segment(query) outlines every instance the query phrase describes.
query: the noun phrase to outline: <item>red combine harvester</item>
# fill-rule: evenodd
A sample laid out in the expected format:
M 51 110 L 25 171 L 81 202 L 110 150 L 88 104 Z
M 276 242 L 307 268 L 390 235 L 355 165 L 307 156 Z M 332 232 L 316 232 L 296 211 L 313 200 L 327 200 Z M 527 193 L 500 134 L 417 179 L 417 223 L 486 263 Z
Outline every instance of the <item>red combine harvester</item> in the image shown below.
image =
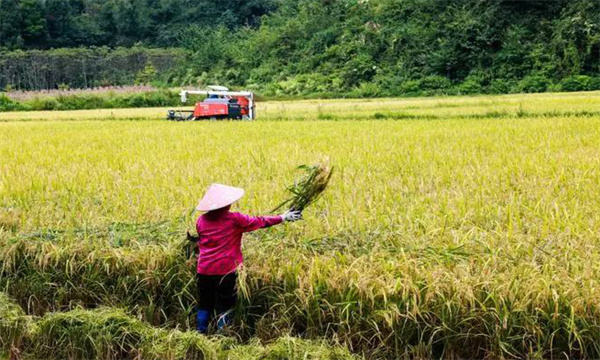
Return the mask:
M 208 96 L 203 101 L 196 103 L 194 110 L 169 110 L 167 114 L 167 120 L 180 121 L 215 120 L 225 119 L 238 120 L 253 120 L 255 117 L 254 93 L 245 91 L 231 91 L 227 88 L 222 86 L 209 86 L 207 90 L 182 90 L 180 93 L 182 103 L 187 103 L 187 94 Z

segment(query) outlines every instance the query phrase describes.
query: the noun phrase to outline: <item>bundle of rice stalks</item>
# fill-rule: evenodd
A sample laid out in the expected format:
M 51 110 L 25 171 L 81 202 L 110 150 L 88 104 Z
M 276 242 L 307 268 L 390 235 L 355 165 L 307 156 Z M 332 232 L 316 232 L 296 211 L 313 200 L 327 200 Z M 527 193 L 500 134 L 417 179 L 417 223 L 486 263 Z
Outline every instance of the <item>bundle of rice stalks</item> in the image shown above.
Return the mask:
M 333 173 L 333 168 L 330 167 L 328 161 L 323 162 L 312 166 L 306 165 L 302 165 L 297 168 L 305 173 L 286 189 L 292 196 L 280 204 L 272 211 L 274 212 L 286 206 L 291 210 L 303 211 L 304 209 L 318 200 L 325 190 Z
M 29 332 L 28 347 L 24 348 L 25 359 L 102 359 L 106 360 L 139 359 L 216 359 L 219 341 L 213 341 L 195 332 L 185 332 L 154 327 L 128 314 L 122 309 L 103 307 L 91 310 L 77 309 L 66 312 L 49 313 L 37 320 L 33 331 Z
M 6 294 L 0 292 L 0 358 L 2 358 L 3 350 L 9 355 L 9 359 L 18 358 L 18 349 L 23 339 L 27 334 L 28 329 L 30 325 L 30 317 L 26 316 L 24 312 L 20 306 L 10 300 Z

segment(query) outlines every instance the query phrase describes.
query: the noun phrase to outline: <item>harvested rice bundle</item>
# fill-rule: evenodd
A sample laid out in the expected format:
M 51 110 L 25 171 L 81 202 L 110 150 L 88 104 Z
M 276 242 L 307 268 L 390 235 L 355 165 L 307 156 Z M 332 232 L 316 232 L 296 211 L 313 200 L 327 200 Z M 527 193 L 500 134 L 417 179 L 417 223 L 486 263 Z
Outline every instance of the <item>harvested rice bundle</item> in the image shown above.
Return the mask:
M 297 168 L 306 172 L 292 184 L 286 189 L 292 196 L 283 202 L 272 211 L 274 212 L 286 206 L 291 210 L 303 211 L 304 209 L 318 200 L 325 190 L 333 173 L 333 168 L 330 167 L 328 161 L 323 162 L 312 166 L 306 165 L 302 165 Z

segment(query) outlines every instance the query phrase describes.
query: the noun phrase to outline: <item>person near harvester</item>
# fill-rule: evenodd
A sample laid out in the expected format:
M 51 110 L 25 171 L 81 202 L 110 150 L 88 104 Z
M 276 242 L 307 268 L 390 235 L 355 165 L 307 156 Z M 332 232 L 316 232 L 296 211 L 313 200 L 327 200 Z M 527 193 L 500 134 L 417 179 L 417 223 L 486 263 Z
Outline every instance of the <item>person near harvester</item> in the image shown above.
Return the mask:
M 199 236 L 197 241 L 199 252 L 197 267 L 198 307 L 196 322 L 197 330 L 202 333 L 207 333 L 210 320 L 216 313 L 218 329 L 222 329 L 228 324 L 231 318 L 231 313 L 237 301 L 237 270 L 243 261 L 241 242 L 244 233 L 268 227 L 285 222 L 292 222 L 302 219 L 301 211 L 288 211 L 281 215 L 275 216 L 259 216 L 255 217 L 236 212 L 230 212 L 230 206 L 244 195 L 244 189 L 218 184 L 212 184 L 200 202 L 196 209 L 206 212 L 197 219 L 196 229 Z

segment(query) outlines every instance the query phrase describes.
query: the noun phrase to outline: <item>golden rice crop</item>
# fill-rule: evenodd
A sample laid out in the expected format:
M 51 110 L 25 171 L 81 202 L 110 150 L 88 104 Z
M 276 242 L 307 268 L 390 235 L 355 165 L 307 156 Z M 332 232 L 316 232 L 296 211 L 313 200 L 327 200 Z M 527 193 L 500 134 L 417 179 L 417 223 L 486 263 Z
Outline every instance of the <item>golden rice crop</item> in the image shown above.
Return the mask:
M 327 186 L 333 174 L 333 169 L 329 166 L 328 161 L 324 161 L 311 166 L 307 165 L 301 165 L 298 169 L 305 172 L 300 178 L 295 180 L 293 184 L 286 189 L 290 193 L 291 197 L 283 202 L 272 211 L 272 213 L 285 206 L 292 210 L 302 211 L 307 207 L 315 202 L 321 197 Z
M 245 241 L 246 266 L 240 280 L 241 303 L 236 316 L 236 330 L 243 337 L 270 341 L 290 333 L 302 337 L 338 340 L 357 354 L 385 357 L 600 357 L 599 253 L 600 213 L 600 120 L 598 92 L 449 98 L 272 102 L 260 104 L 258 122 L 162 122 L 163 109 L 121 110 L 80 112 L 90 121 L 67 120 L 81 113 L 0 113 L 0 199 L 0 286 L 32 315 L 83 307 L 115 306 L 156 325 L 190 327 L 194 293 L 193 266 L 178 247 L 195 220 L 192 209 L 210 183 L 221 182 L 245 188 L 248 194 L 234 208 L 253 214 L 265 213 L 286 199 L 280 190 L 294 181 L 293 167 L 328 157 L 337 170 L 321 200 L 305 210 L 304 221 L 252 234 Z
M 344 349 L 338 346 L 332 346 L 322 341 L 307 341 L 290 337 L 283 337 L 266 346 L 257 341 L 243 345 L 232 339 L 217 337 L 209 339 L 195 332 L 186 332 L 154 328 L 136 318 L 129 316 L 121 309 L 101 308 L 91 310 L 75 309 L 71 311 L 58 313 L 50 313 L 38 318 L 33 318 L 11 309 L 19 307 L 10 301 L 4 294 L 0 292 L 0 340 L 0 350 L 5 349 L 14 358 L 37 359 L 41 358 L 72 359 L 113 359 L 136 358 L 170 360 L 205 359 L 209 360 L 228 359 L 296 359 L 351 360 L 355 358 Z M 7 317 L 14 322 L 20 322 L 21 327 L 3 327 Z
M 571 92 L 569 93 L 551 93 L 481 96 L 412 98 L 404 99 L 351 99 L 329 100 L 276 101 L 258 102 L 257 113 L 261 121 L 298 120 L 338 120 L 359 119 L 406 118 L 426 119 L 456 117 L 508 117 L 542 115 L 540 116 L 558 116 L 562 113 L 569 114 L 598 114 L 600 102 L 597 92 Z M 60 111 L 0 112 L 0 121 L 69 120 L 133 120 L 164 119 L 168 108 L 148 108 L 130 109 L 109 109 Z

